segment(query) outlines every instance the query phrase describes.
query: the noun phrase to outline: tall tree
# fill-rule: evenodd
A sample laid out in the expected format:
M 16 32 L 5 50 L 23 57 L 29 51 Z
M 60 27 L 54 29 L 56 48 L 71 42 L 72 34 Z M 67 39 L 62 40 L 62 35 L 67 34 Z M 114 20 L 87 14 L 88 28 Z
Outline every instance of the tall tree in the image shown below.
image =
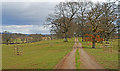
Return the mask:
M 106 38 L 104 39 L 108 41 L 108 40 L 110 37 L 112 33 L 114 33 L 117 27 L 117 24 L 113 24 L 113 21 L 115 21 L 117 16 L 115 13 L 115 4 L 114 6 L 115 2 L 106 2 L 108 3 L 103 3 L 102 5 L 102 9 L 103 13 L 101 18 L 100 21 L 101 19 L 100 23 L 102 23 L 101 27 L 99 28 L 103 30 L 100 31 L 104 33 L 104 36 L 102 37 Z
M 92 44 L 93 42 L 92 48 L 95 48 L 95 44 L 96 40 L 95 38 L 97 34 L 101 34 L 103 38 L 103 35 L 105 35 L 105 39 L 109 39 L 110 34 L 113 32 L 114 32 L 115 26 L 113 23 L 114 19 L 115 21 L 114 11 L 112 7 L 115 7 L 111 5 L 113 4 L 107 3 L 97 3 L 95 4 L 89 3 L 90 9 L 87 14 L 87 18 L 92 30 L 91 31 L 91 32 L 94 37 L 92 39 Z
M 87 19 L 92 29 L 92 31 L 91 31 L 93 36 L 95 37 L 92 37 L 92 41 L 93 45 L 92 43 L 92 48 L 95 48 L 95 40 L 96 42 L 95 38 L 97 34 L 97 32 L 100 22 L 100 16 L 102 15 L 102 11 L 100 3 L 96 4 L 94 4 L 90 2 L 89 4 L 90 8 L 90 12 L 89 10 L 87 14 Z
M 83 41 L 83 37 L 85 34 L 86 30 L 85 27 L 86 29 L 85 23 L 86 25 L 86 14 L 88 3 L 89 2 L 82 1 L 84 2 L 80 2 L 79 5 L 80 10 L 79 11 L 77 14 L 77 20 L 78 26 L 79 30 L 78 28 L 78 34 L 79 32 L 82 38 L 82 42 Z
M 58 5 L 56 5 L 54 14 L 49 15 L 49 17 L 47 19 L 48 22 L 50 22 L 49 25 L 52 25 L 52 30 L 56 33 L 61 32 L 59 33 L 64 33 L 64 41 L 67 42 L 68 41 L 67 38 L 67 33 L 70 29 L 73 19 L 78 11 L 79 9 L 79 3 L 77 2 L 63 2 L 59 3 Z

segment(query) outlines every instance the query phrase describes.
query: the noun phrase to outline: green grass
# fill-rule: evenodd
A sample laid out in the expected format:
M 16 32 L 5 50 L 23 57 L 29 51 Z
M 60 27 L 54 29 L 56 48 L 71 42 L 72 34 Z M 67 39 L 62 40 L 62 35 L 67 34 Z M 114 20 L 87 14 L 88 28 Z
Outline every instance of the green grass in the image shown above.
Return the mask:
M 80 59 L 79 50 L 77 48 L 75 56 L 76 68 L 79 69 L 80 69 Z
M 113 41 L 112 44 L 112 50 L 114 51 L 110 52 L 106 51 L 108 49 L 104 50 L 104 48 L 100 48 L 100 46 L 103 44 L 97 43 L 96 42 L 96 47 L 94 50 L 91 45 L 88 45 L 92 42 L 81 42 L 81 38 L 79 38 L 79 39 L 82 44 L 82 45 L 86 51 L 95 57 L 95 58 L 98 62 L 100 64 L 107 69 L 118 69 L 118 51 L 117 53 L 118 47 L 118 39 L 111 40 Z
M 2 45 L 0 43 L 0 70 L 2 70 Z
M 70 41 L 68 42 L 63 42 L 63 40 L 62 39 L 58 40 L 52 40 L 37 42 L 33 43 L 19 44 L 15 44 L 7 45 L 3 44 L 2 47 L 2 68 L 5 69 L 53 69 L 58 62 L 67 54 L 72 50 L 72 47 L 74 43 L 74 38 L 68 39 Z M 18 47 L 23 49 L 23 55 L 20 55 L 18 56 L 14 54 L 14 46 Z

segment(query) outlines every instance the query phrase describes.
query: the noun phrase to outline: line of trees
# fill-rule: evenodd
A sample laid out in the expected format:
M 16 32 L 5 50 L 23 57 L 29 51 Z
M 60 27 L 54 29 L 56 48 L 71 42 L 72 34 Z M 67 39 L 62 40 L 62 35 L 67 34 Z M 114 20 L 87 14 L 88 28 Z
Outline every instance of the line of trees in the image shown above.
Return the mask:
M 4 44 L 8 44 L 6 45 L 11 44 L 25 43 L 37 42 L 42 40 L 42 35 L 40 34 L 31 34 L 29 35 L 17 33 L 11 33 L 7 31 L 4 31 L 2 35 L 2 43 Z
M 95 37 L 92 38 L 92 48 L 96 48 L 95 47 L 96 38 L 95 40 L 96 35 L 100 35 L 100 37 L 104 38 L 104 40 L 108 41 L 111 36 L 116 33 L 116 30 L 118 26 L 112 22 L 115 21 L 117 18 L 117 14 L 116 16 L 115 10 L 117 6 L 116 6 L 115 2 L 110 2 L 110 1 L 108 2 L 97 3 L 89 2 L 61 2 L 57 5 L 56 6 L 54 12 L 54 14 L 49 14 L 48 18 L 47 19 L 47 23 L 48 21 L 47 25 L 51 25 L 51 31 L 55 32 L 54 33 L 54 34 L 59 35 L 62 37 L 64 37 L 64 41 L 67 42 L 68 40 L 67 41 L 68 36 L 80 35 L 82 38 L 82 42 L 83 40 L 83 36 L 84 38 L 85 34 L 91 34 Z M 74 26 L 76 27 L 73 27 Z M 73 34 L 70 34 L 71 33 Z

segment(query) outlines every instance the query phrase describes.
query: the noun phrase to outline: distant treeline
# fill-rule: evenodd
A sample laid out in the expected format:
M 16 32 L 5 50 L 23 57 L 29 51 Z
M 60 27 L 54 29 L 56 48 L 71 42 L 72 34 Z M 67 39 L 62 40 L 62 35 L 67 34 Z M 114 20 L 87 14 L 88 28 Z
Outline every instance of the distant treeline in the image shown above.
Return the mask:
M 6 45 L 11 44 L 15 44 L 28 43 L 37 42 L 43 40 L 50 40 L 50 38 L 51 40 L 50 35 L 34 34 L 26 35 L 27 34 L 15 33 L 11 33 L 7 31 L 5 31 L 1 34 L 2 36 L 2 44 L 8 44 Z

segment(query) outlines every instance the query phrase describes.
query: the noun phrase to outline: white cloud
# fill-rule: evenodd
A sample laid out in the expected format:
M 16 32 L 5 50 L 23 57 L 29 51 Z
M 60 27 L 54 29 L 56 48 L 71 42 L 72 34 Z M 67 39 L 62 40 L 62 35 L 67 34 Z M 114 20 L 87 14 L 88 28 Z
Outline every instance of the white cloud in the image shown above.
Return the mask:
M 15 32 L 22 33 L 30 33 L 29 30 L 34 26 L 32 25 L 9 25 L 7 26 L 2 26 L 2 31 L 7 31 L 15 33 Z
M 72 1 L 70 2 L 79 1 L 85 1 L 83 0 L 2 0 L 2 2 L 65 2 Z M 107 0 L 85 0 L 87 1 L 91 1 L 95 2 L 100 1 L 98 2 L 105 1 L 109 1 Z
M 66 0 L 64 0 L 2 0 L 2 2 L 62 2 Z
M 14 2 L 8 3 L 10 2 L 6 2 L 4 3 L 3 4 L 3 16 L 4 18 L 2 19 L 6 20 L 2 23 L 3 27 L 2 25 L 2 31 L 7 31 L 15 33 L 15 32 L 22 33 L 29 33 L 27 34 L 34 33 L 41 33 L 46 34 L 44 33 L 49 33 L 49 28 L 45 28 L 43 24 L 45 23 L 45 20 L 49 13 L 52 13 L 55 5 L 56 5 L 56 3 L 40 2 L 36 3 L 38 2 L 33 3 L 29 2 Z
M 47 28 L 42 25 L 11 25 L 5 26 L 6 25 L 2 26 L 2 31 L 8 31 L 13 33 L 17 33 L 15 32 L 19 33 L 30 34 L 35 33 L 48 34 L 49 34 L 49 31 L 50 27 Z
M 2 32 L 2 25 L 0 25 L 0 32 Z
M 3 26 L 3 27 L 8 29 L 15 28 L 13 29 L 19 28 L 17 29 L 29 28 L 33 27 L 33 25 L 9 25 L 7 26 Z

